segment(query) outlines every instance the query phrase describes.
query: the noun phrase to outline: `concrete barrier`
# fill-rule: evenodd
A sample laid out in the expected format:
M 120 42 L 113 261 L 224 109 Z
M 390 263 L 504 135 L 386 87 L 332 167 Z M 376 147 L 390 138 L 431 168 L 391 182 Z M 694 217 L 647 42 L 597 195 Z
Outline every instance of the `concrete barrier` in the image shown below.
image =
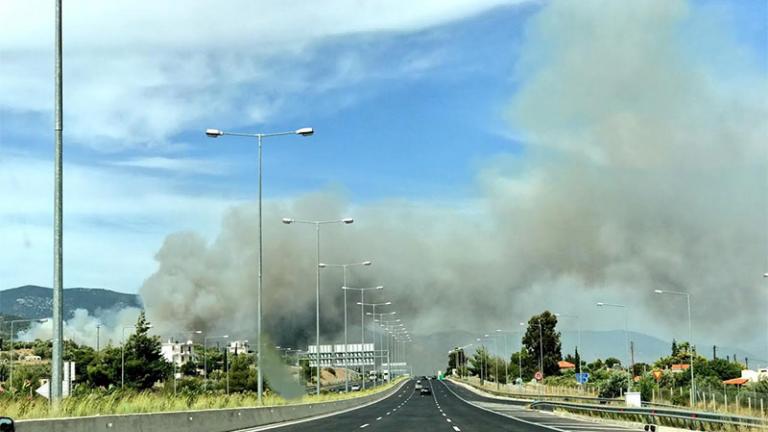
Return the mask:
M 305 418 L 337 412 L 361 406 L 390 396 L 401 388 L 407 381 L 382 392 L 357 398 L 328 402 L 267 407 L 225 409 L 139 414 L 110 415 L 36 420 L 21 420 L 16 422 L 16 432 L 157 432 L 226 432 L 275 423 Z

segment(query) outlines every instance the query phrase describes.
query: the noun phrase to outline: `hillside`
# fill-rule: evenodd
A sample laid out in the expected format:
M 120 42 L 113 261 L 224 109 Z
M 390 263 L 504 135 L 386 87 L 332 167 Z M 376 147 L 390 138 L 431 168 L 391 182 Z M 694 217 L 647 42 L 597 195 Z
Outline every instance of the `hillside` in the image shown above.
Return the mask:
M 17 316 L 26 319 L 48 317 L 52 316 L 52 288 L 28 285 L 0 291 L 0 314 Z M 121 293 L 105 289 L 93 288 L 66 288 L 64 294 L 64 313 L 67 318 L 71 317 L 76 309 L 86 309 L 91 315 L 100 310 L 121 309 L 127 307 L 141 307 L 141 301 L 137 295 Z

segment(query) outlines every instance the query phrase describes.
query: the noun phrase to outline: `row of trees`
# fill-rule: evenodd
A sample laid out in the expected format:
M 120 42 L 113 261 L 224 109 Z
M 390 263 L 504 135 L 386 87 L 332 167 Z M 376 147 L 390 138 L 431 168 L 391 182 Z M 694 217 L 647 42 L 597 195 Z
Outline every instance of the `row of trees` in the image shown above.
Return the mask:
M 458 374 L 473 376 L 503 384 L 514 381 L 520 377 L 525 382 L 533 380 L 537 371 L 543 371 L 544 384 L 577 387 L 574 369 L 561 370 L 557 364 L 562 359 L 580 367 L 581 371 L 590 374 L 589 381 L 591 386 L 598 388 L 601 397 L 616 397 L 626 389 L 630 379 L 634 381 L 633 388 L 640 391 L 644 400 L 650 400 L 654 392 L 670 394 L 676 404 L 687 402 L 691 378 L 689 373 L 671 372 L 672 364 L 690 364 L 693 357 L 697 388 L 702 392 L 723 390 L 722 381 L 740 376 L 744 365 L 724 359 L 707 359 L 696 354 L 690 355 L 691 345 L 685 342 L 678 344 L 675 340 L 670 354 L 659 359 L 652 364 L 636 363 L 631 368 L 622 365 L 620 360 L 612 357 L 585 362 L 577 351 L 564 357 L 561 351 L 560 332 L 556 331 L 557 317 L 548 311 L 541 313 L 530 318 L 522 341 L 523 349 L 507 358 L 493 356 L 484 345 L 478 346 L 473 355 L 467 357 L 465 351 L 457 348 L 449 354 L 448 371 L 456 370 Z M 768 394 L 768 382 L 753 387 L 759 391 L 763 388 Z
M 134 390 L 145 390 L 164 385 L 169 390 L 173 389 L 174 372 L 182 377 L 176 383 L 176 391 L 186 392 L 207 390 L 214 391 L 224 390 L 224 371 L 229 370 L 229 388 L 231 392 L 257 391 L 257 379 L 254 357 L 249 355 L 230 356 L 216 348 L 205 349 L 196 345 L 196 351 L 206 357 L 209 374 L 207 382 L 200 372 L 204 366 L 194 361 L 187 362 L 175 372 L 172 363 L 166 362 L 161 353 L 160 337 L 148 335 L 150 325 L 142 311 L 133 332 L 126 341 L 124 347 L 109 345 L 97 351 L 90 347 L 69 341 L 64 342 L 64 360 L 76 362 L 76 391 L 85 392 L 95 388 L 108 389 L 120 389 L 124 378 L 124 387 Z M 0 364 L 0 379 L 5 383 L 4 387 L 12 393 L 31 394 L 41 380 L 50 378 L 50 363 L 14 365 L 13 382 L 10 382 L 10 363 L 5 361 Z M 33 354 L 45 359 L 51 359 L 51 342 L 37 340 L 33 342 L 13 344 L 17 349 L 21 346 L 31 349 Z M 125 360 L 123 373 L 123 354 Z

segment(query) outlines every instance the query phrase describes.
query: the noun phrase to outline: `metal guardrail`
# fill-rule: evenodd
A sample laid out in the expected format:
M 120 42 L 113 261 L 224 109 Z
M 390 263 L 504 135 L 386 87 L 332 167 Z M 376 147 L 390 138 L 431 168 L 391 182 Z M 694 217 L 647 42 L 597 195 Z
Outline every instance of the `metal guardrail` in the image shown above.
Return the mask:
M 478 386 L 474 383 L 461 380 L 460 382 L 473 387 L 484 392 L 498 396 L 502 396 L 519 399 L 534 400 L 547 400 L 570 401 L 586 401 L 598 404 L 614 404 L 619 403 L 623 404 L 626 402 L 622 399 L 614 398 L 604 398 L 588 396 L 564 395 L 554 395 L 543 393 L 518 393 L 494 390 Z
M 597 414 L 602 417 L 620 417 L 649 424 L 659 424 L 673 426 L 684 425 L 689 428 L 699 430 L 719 430 L 726 426 L 732 427 L 768 429 L 768 420 L 761 418 L 735 415 L 653 407 L 636 408 L 600 406 L 564 402 L 542 401 L 536 401 L 530 404 L 530 408 L 543 408 L 560 409 L 571 412 L 587 413 L 591 415 Z

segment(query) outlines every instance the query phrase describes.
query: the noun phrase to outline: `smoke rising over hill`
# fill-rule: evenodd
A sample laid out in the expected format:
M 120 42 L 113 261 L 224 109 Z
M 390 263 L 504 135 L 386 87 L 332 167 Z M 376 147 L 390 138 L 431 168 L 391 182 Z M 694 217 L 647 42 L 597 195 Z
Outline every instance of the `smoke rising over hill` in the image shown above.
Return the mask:
M 682 322 L 683 306 L 674 299 L 652 296 L 653 289 L 660 288 L 692 292 L 697 333 L 736 344 L 757 344 L 764 328 L 765 287 L 760 276 L 766 269 L 766 145 L 768 137 L 765 73 L 756 64 L 752 74 L 734 75 L 730 64 L 751 64 L 747 54 L 717 26 L 716 11 L 690 9 L 686 2 L 661 0 L 637 2 L 585 1 L 548 3 L 528 25 L 514 79 L 519 85 L 507 109 L 509 132 L 523 141 L 523 154 L 501 155 L 477 173 L 478 199 L 450 206 L 396 199 L 360 205 L 347 201 L 342 191 L 324 190 L 290 200 L 265 202 L 264 326 L 279 345 L 311 341 L 314 328 L 314 233 L 309 226 L 280 224 L 280 218 L 325 219 L 353 216 L 356 224 L 322 228 L 322 261 L 336 263 L 372 259 L 373 267 L 352 270 L 350 286 L 386 285 L 375 300 L 393 300 L 393 308 L 418 334 L 456 328 L 475 330 L 511 326 L 544 308 L 580 313 L 586 327 L 618 327 L 618 318 L 594 310 L 594 301 L 607 300 L 631 305 L 634 329 L 674 327 Z M 158 270 L 146 280 L 140 292 L 149 315 L 161 333 L 190 328 L 251 334 L 255 331 L 257 230 L 256 207 L 252 204 L 233 208 L 223 221 L 218 237 L 210 243 L 192 231 L 170 234 L 157 254 Z M 326 268 L 322 273 L 322 335 L 339 335 L 343 324 L 341 271 Z M 705 42 L 711 49 L 694 56 L 685 47 Z M 357 324 L 359 315 L 350 307 L 350 322 Z

